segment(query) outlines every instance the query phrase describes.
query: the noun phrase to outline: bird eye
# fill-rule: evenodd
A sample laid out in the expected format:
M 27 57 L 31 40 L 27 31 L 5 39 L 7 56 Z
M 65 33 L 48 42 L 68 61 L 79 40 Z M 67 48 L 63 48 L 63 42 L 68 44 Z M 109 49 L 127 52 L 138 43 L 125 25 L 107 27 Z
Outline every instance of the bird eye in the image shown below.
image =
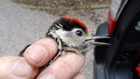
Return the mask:
M 82 36 L 82 31 L 78 30 L 75 32 L 78 36 Z

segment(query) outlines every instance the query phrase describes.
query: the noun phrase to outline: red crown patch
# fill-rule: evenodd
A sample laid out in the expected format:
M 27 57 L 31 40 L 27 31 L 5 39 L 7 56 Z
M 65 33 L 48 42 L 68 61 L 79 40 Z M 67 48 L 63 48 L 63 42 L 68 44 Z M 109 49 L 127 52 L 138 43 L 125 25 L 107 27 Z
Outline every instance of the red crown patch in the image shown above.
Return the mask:
M 87 28 L 85 24 L 81 21 L 74 17 L 67 16 L 63 16 L 63 18 L 64 18 L 70 21 L 70 22 L 74 21 L 80 25 L 86 30 L 87 30 Z

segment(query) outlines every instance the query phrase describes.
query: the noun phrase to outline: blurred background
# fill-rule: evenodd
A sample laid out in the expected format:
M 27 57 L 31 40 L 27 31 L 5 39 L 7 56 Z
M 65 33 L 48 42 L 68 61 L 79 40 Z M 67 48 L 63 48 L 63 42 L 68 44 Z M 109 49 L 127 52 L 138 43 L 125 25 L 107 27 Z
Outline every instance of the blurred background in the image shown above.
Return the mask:
M 88 29 L 91 33 L 95 34 L 96 30 L 97 27 L 102 23 L 106 21 L 107 21 L 109 7 L 110 5 L 110 0 L 0 0 L 0 57 L 5 56 L 12 55 L 16 55 L 16 57 L 19 53 L 26 45 L 31 44 L 37 41 L 37 40 L 45 38 L 45 35 L 48 29 L 54 21 L 63 16 L 67 15 L 68 16 L 72 16 L 77 18 L 86 24 Z M 92 48 L 86 55 L 86 62 L 84 66 L 81 70 L 81 72 L 85 75 L 87 79 L 93 79 L 93 69 L 94 53 Z

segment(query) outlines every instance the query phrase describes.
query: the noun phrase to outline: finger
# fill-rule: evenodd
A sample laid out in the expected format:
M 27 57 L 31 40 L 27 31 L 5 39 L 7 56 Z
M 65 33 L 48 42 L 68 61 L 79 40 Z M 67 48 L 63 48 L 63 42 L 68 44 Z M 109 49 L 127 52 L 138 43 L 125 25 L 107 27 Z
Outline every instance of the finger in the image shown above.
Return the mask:
M 79 72 L 79 73 L 75 75 L 72 79 L 86 79 L 84 75 L 83 74 Z
M 57 53 L 58 49 L 57 43 L 54 39 L 48 38 L 44 39 L 42 39 L 33 44 L 29 47 L 27 49 L 25 52 L 24 57 L 28 64 L 29 64 L 34 67 L 40 67 L 44 65 L 53 58 L 56 53 Z
M 71 79 L 74 75 L 78 73 L 84 64 L 85 62 L 85 55 L 81 54 L 79 55 L 75 53 L 67 53 L 66 55 L 62 56 L 57 59 L 51 64 L 43 71 L 41 73 L 38 77 L 38 78 L 43 79 Z
M 32 79 L 36 76 L 38 72 L 38 68 L 34 68 L 30 66 L 30 65 L 26 63 L 23 57 L 8 56 L 4 57 L 1 57 L 0 60 L 0 79 L 26 79 L 24 78 L 28 79 Z

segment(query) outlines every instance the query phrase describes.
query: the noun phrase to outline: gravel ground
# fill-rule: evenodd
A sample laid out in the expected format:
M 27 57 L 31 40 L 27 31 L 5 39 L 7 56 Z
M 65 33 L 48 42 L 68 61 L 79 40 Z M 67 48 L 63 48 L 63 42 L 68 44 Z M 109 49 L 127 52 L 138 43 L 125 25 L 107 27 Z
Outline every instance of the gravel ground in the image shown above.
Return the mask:
M 25 46 L 34 42 L 40 39 L 45 38 L 45 33 L 46 33 L 48 28 L 54 21 L 60 17 L 61 16 L 50 14 L 44 11 L 35 10 L 25 9 L 16 5 L 12 1 L 8 0 L 0 0 L 0 57 L 3 56 L 14 55 L 18 55 L 18 54 Z M 108 9 L 96 9 L 91 12 L 90 13 L 83 10 L 77 11 L 70 11 L 65 14 L 66 15 L 73 16 L 79 19 L 84 22 L 87 26 L 90 32 L 95 33 L 97 27 L 102 23 L 107 20 Z M 93 49 L 90 49 L 92 50 L 88 52 L 86 56 L 87 59 L 85 64 L 81 71 L 86 77 L 88 79 L 93 79 L 93 59 L 94 61 L 93 53 Z M 82 13 L 82 17 L 81 14 L 78 13 Z

